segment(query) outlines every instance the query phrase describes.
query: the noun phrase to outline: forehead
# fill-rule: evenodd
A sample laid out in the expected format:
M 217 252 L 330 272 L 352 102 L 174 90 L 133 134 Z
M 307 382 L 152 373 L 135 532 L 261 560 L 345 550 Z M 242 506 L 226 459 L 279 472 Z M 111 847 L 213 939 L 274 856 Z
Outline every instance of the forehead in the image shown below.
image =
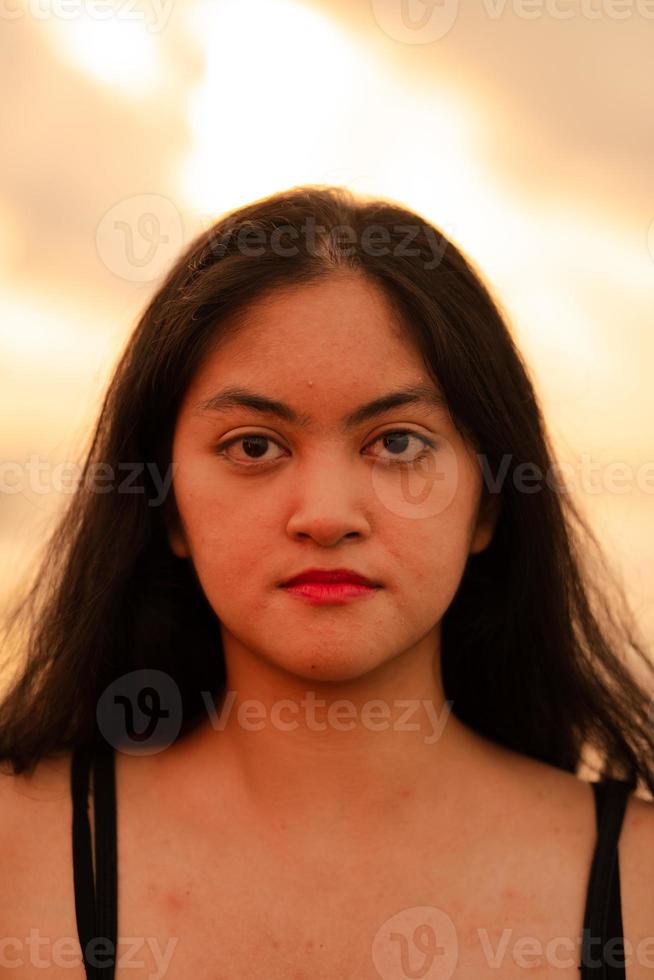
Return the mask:
M 217 331 L 216 340 L 204 363 L 204 374 L 226 375 L 247 365 L 249 370 L 291 381 L 295 378 L 318 381 L 335 374 L 345 385 L 373 372 L 389 381 L 408 380 L 407 375 L 425 375 L 425 366 L 401 317 L 380 286 L 360 275 L 342 275 L 303 285 L 279 288 L 260 297 L 225 320 Z

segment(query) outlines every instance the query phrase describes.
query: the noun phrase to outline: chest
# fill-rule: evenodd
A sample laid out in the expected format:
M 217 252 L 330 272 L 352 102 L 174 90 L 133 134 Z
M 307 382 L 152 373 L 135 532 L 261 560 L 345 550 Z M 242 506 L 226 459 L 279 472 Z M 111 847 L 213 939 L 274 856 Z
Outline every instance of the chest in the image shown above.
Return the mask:
M 365 853 L 352 854 L 327 843 L 309 855 L 291 847 L 271 848 L 230 820 L 220 838 L 207 839 L 153 818 L 147 807 L 139 819 L 125 806 L 118 816 L 118 940 L 115 980 L 297 980 L 325 977 L 334 980 L 406 980 L 410 978 L 469 980 L 524 980 L 526 970 L 563 980 L 579 980 L 580 942 L 594 836 L 571 827 L 551 837 L 540 826 L 528 835 L 498 832 L 498 827 L 462 840 L 439 841 L 425 827 L 415 834 L 400 834 Z M 56 818 L 43 823 L 40 834 L 26 832 L 25 847 L 17 848 L 11 878 L 17 886 L 0 901 L 3 937 L 15 937 L 19 945 L 3 950 L 16 980 L 86 980 L 83 966 L 79 963 L 69 813 L 58 809 Z M 39 931 L 30 945 L 31 928 Z
M 524 980 L 525 970 L 566 980 L 579 980 L 580 945 L 586 887 L 584 854 L 573 869 L 555 854 L 549 856 L 548 867 L 523 865 L 511 854 L 462 857 L 407 850 L 401 858 L 382 852 L 357 862 L 340 860 L 337 854 L 314 855 L 310 862 L 283 863 L 268 858 L 255 848 L 211 853 L 202 848 L 176 849 L 170 841 L 169 860 L 144 861 L 142 849 L 124 842 L 120 889 L 117 979 L 165 976 L 167 980 L 221 980 L 238 976 L 244 980 L 307 980 L 321 977 L 346 980 L 478 978 Z

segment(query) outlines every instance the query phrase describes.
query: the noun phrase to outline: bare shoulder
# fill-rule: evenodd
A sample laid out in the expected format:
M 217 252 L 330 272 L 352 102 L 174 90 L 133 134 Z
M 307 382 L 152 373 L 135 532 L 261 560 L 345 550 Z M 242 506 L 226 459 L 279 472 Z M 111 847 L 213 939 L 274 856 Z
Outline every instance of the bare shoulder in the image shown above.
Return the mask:
M 645 798 L 639 788 L 638 795 L 632 791 L 628 798 L 618 844 L 621 906 L 626 959 L 630 980 L 650 980 L 654 966 L 654 801 Z M 593 851 L 596 840 L 596 822 L 595 807 L 590 783 L 578 776 L 537 761 L 518 757 L 515 763 L 515 774 L 519 776 L 520 792 L 527 801 L 531 799 L 544 802 L 542 814 L 552 828 L 559 822 L 564 829 L 568 845 L 575 840 L 581 844 L 589 832 Z
M 654 902 L 654 890 L 651 886 L 654 879 L 654 801 L 643 798 L 632 793 L 628 800 L 624 818 L 620 841 L 620 858 L 625 858 L 632 862 L 635 858 L 639 867 L 644 867 L 652 876 L 650 880 L 650 900 Z M 649 907 L 654 910 L 654 904 Z
M 0 891 L 0 910 L 3 922 L 19 913 L 33 894 L 39 895 L 44 881 L 49 885 L 61 880 L 62 861 L 67 859 L 72 810 L 70 791 L 70 752 L 40 760 L 30 772 L 15 774 L 6 761 L 0 768 L 0 858 L 3 869 L 3 881 L 12 885 Z
M 10 793 L 14 790 L 20 795 L 36 793 L 38 797 L 44 793 L 48 794 L 53 790 L 60 789 L 62 780 L 69 778 L 71 759 L 71 753 L 66 750 L 39 760 L 32 770 L 17 774 L 13 772 L 8 761 L 3 761 L 0 765 L 0 792 Z
M 49 804 L 57 805 L 69 797 L 71 753 L 66 752 L 40 760 L 29 772 L 15 774 L 6 760 L 0 767 L 0 835 L 4 836 L 13 829 L 24 828 L 39 818 Z
M 485 771 L 493 773 L 493 792 L 506 808 L 506 814 L 510 819 L 512 812 L 529 834 L 540 835 L 551 830 L 553 834 L 561 837 L 561 842 L 578 833 L 587 838 L 593 838 L 595 829 L 595 809 L 592 790 L 588 782 L 573 773 L 503 746 L 494 745 L 492 749 L 493 761 Z

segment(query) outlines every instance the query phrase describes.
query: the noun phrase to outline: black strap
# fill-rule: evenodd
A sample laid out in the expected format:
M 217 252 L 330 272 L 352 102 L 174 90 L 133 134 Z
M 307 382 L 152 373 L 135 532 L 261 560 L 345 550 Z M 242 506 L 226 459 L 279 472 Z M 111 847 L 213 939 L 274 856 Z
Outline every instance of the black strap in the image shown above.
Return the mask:
M 103 740 L 95 760 L 94 780 L 95 796 L 95 855 L 97 879 L 96 907 L 97 923 L 97 935 L 108 938 L 107 952 L 101 957 L 107 964 L 101 971 L 101 976 L 107 980 L 115 975 L 115 961 L 117 953 L 117 854 L 116 797 L 113 747 Z
M 90 827 L 88 816 L 88 800 L 90 753 L 85 748 L 78 748 L 73 755 L 71 769 L 71 786 L 73 801 L 72 842 L 76 919 L 79 939 L 83 954 L 87 977 L 93 977 L 85 953 L 88 943 L 95 933 L 95 904 Z
M 112 980 L 115 974 L 115 961 L 117 953 L 117 858 L 115 777 L 113 748 L 103 741 L 93 750 L 87 747 L 79 747 L 73 754 L 71 769 L 71 785 L 73 800 L 73 855 L 75 904 L 78 933 L 88 980 Z M 97 881 L 97 894 L 94 885 L 89 815 L 89 773 L 93 765 L 94 805 L 95 866 Z
M 582 962 L 580 966 L 582 980 L 594 978 L 605 980 L 625 980 L 624 945 L 621 903 L 618 846 L 619 838 L 628 798 L 633 788 L 632 782 L 613 779 L 604 779 L 592 784 L 596 808 L 597 840 L 591 867 L 582 938 Z

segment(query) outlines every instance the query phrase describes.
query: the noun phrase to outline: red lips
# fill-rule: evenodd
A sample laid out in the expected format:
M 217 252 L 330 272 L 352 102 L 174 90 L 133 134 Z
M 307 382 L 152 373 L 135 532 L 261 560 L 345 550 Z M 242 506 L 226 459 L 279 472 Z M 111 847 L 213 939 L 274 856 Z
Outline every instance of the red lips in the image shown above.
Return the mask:
M 374 582 L 350 569 L 343 568 L 333 569 L 329 569 L 311 568 L 304 571 L 290 579 L 282 583 L 282 587 L 293 585 L 308 583 L 347 583 L 371 587 L 379 587 L 379 583 Z

